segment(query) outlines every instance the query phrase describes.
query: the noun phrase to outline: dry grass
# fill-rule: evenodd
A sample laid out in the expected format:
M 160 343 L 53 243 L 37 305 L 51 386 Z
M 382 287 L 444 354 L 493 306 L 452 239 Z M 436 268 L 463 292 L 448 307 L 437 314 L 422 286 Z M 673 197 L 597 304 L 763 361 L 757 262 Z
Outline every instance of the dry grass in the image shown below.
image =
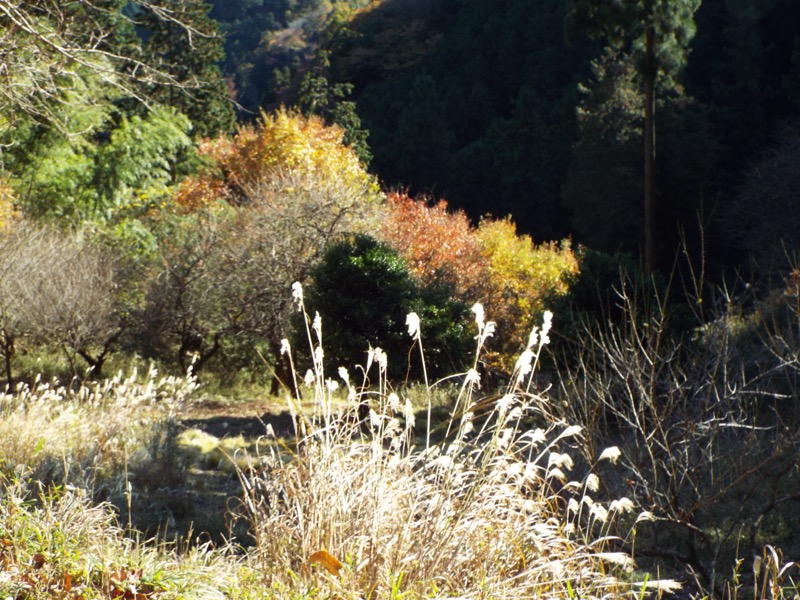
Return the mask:
M 0 395 L 0 475 L 11 481 L 29 481 L 44 492 L 65 485 L 86 490 L 96 499 L 114 501 L 130 523 L 133 508 L 146 513 L 147 494 L 156 486 L 180 485 L 180 473 L 174 462 L 174 453 L 169 452 L 176 416 L 184 407 L 197 385 L 193 378 L 160 377 L 153 369 L 140 378 L 136 372 L 127 377 L 119 375 L 101 382 L 89 383 L 74 387 L 36 381 L 31 387 L 21 384 L 13 391 Z
M 342 598 L 578 598 L 661 597 L 678 584 L 634 571 L 635 530 L 645 531 L 654 515 L 639 510 L 628 498 L 607 499 L 597 473 L 612 474 L 625 459 L 618 448 L 598 448 L 594 456 L 587 456 L 582 427 L 554 419 L 549 397 L 536 388 L 533 376 L 548 338 L 549 320 L 532 334 L 506 391 L 498 397 L 481 397 L 477 365 L 484 342 L 494 331 L 476 305 L 476 358 L 471 370 L 440 385 L 427 383 L 407 397 L 394 392 L 386 378 L 388 356 L 374 348 L 367 363 L 352 374 L 341 368 L 330 378 L 324 364 L 321 322 L 310 320 L 308 331 L 314 368 L 297 385 L 307 389 L 304 403 L 287 398 L 296 430 L 293 439 L 264 438 L 240 453 L 214 440 L 215 452 L 232 454 L 244 490 L 237 515 L 249 527 L 255 546 L 243 549 L 239 539 L 213 547 L 196 542 L 176 544 L 144 539 L 130 528 L 132 512 L 150 510 L 147 485 L 181 485 L 181 451 L 173 420 L 191 400 L 197 385 L 193 379 L 159 378 L 155 372 L 74 388 L 39 384 L 0 396 L 0 597 L 25 598 Z M 770 549 L 754 567 L 759 593 L 786 599 L 797 593 L 795 566 Z M 408 323 L 412 342 L 424 362 L 422 325 L 412 315 Z M 726 589 L 727 598 L 750 597 L 737 570 Z M 443 388 L 450 390 L 449 417 L 438 423 Z
M 611 525 L 634 506 L 624 498 L 605 506 L 591 498 L 599 483 L 595 474 L 572 478 L 569 448 L 581 434 L 580 428 L 561 423 L 542 429 L 534 426 L 548 399 L 533 390 L 531 378 L 550 325 L 534 333 L 515 370 L 514 380 L 505 394 L 480 418 L 475 415 L 479 377 L 474 369 L 465 374 L 444 441 L 431 443 L 430 428 L 417 432 L 412 405 L 391 392 L 385 374 L 387 356 L 374 348 L 357 384 L 342 367 L 338 379 L 348 394 L 350 408 L 341 414 L 333 410 L 332 396 L 340 384 L 326 376 L 323 361 L 321 324 L 317 318 L 308 328 L 315 368 L 304 379 L 317 401 L 310 414 L 290 399 L 297 426 L 294 446 L 260 453 L 260 461 L 241 474 L 245 493 L 243 507 L 256 539 L 254 557 L 272 597 L 400 598 L 405 597 L 527 598 L 615 597 L 633 592 L 637 586 L 625 582 L 634 565 L 631 557 L 618 550 L 624 541 L 610 535 Z M 493 329 L 477 306 L 478 352 Z M 423 354 L 419 323 L 411 315 L 408 330 Z M 648 585 L 652 590 L 676 585 L 667 581 Z M 296 287 L 296 299 L 302 304 L 302 290 Z M 370 390 L 365 383 L 369 378 L 378 383 Z
M 158 599 L 187 598 L 224 599 L 236 591 L 242 565 L 232 556 L 205 546 L 186 547 L 181 553 L 176 546 L 130 538 L 117 524 L 113 508 L 107 504 L 93 505 L 87 494 L 78 488 L 63 488 L 38 497 L 32 496 L 26 484 L 1 478 L 0 484 L 0 593 L 3 598 L 17 598 L 30 600 L 64 598 L 85 599 L 113 598 Z

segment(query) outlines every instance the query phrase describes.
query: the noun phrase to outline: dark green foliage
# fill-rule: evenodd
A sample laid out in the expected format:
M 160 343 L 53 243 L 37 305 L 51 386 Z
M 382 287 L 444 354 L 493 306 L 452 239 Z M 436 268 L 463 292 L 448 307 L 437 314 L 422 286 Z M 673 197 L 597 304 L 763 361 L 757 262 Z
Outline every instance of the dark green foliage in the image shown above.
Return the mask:
M 420 288 L 415 285 L 404 262 L 394 251 L 367 236 L 360 235 L 331 246 L 311 274 L 312 282 L 306 289 L 306 306 L 312 316 L 316 310 L 322 318 L 323 343 L 328 368 L 345 366 L 352 371 L 356 365 L 365 365 L 368 349 L 379 347 L 389 355 L 389 378 L 399 381 L 410 375 L 414 380 L 422 377 L 420 357 L 406 329 L 406 316 L 411 312 L 418 313 L 422 324 L 422 339 L 428 374 L 433 377 L 458 371 L 469 358 L 470 342 L 466 306 L 452 300 L 446 289 L 434 286 Z M 302 326 L 297 334 L 305 336 Z
M 233 128 L 235 115 L 219 65 L 224 58 L 223 39 L 217 35 L 217 22 L 208 16 L 211 6 L 203 0 L 182 0 L 171 2 L 170 9 L 173 20 L 166 20 L 146 9 L 137 22 L 139 33 L 143 40 L 143 60 L 170 75 L 181 85 L 158 85 L 149 93 L 153 100 L 171 106 L 188 116 L 194 125 L 193 134 L 209 137 L 222 132 L 230 132 Z
M 344 132 L 343 142 L 346 146 L 352 147 L 364 165 L 369 165 L 372 155 L 367 142 L 368 132 L 362 128 L 361 120 L 356 111 L 356 104 L 349 98 L 353 89 L 352 84 L 346 83 L 332 84 L 329 72 L 330 67 L 329 52 L 320 51 L 311 70 L 306 73 L 299 87 L 295 104 L 305 116 L 314 115 L 321 116 L 327 123 L 339 126 Z
M 576 75 L 580 72 L 586 47 L 568 47 L 563 37 L 564 0 L 506 0 L 498 3 L 481 0 L 387 0 L 350 22 L 342 37 L 327 42 L 332 46 L 331 71 L 336 81 L 352 81 L 359 115 L 369 132 L 374 168 L 389 185 L 408 186 L 410 194 L 435 192 L 476 219 L 488 212 L 500 217 L 512 213 L 523 231 L 532 231 L 537 239 L 554 239 L 568 234 L 566 218 L 560 207 L 560 186 L 569 163 L 570 148 L 575 135 L 574 98 Z
M 643 100 L 634 83 L 635 73 L 630 62 L 623 60 L 617 52 L 609 51 L 593 64 L 593 79 L 584 88 L 578 110 L 580 136 L 573 149 L 572 163 L 563 193 L 564 203 L 571 212 L 571 224 L 578 239 L 593 248 L 608 252 L 638 252 L 642 242 L 643 205 L 642 200 L 643 178 L 641 166 Z

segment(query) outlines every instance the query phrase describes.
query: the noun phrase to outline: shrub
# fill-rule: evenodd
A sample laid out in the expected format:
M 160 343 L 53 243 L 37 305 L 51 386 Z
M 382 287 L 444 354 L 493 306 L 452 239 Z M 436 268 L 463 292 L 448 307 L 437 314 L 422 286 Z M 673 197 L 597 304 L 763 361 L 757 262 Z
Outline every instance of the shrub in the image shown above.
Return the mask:
M 619 478 L 606 478 L 610 493 L 629 493 L 631 500 L 653 512 L 657 519 L 648 536 L 640 536 L 636 545 L 650 556 L 692 573 L 698 584 L 712 594 L 720 593 L 720 578 L 736 568 L 738 557 L 757 555 L 764 535 L 797 486 L 798 413 L 794 401 L 798 388 L 797 352 L 799 327 L 796 297 L 789 288 L 786 294 L 775 295 L 750 318 L 741 318 L 741 308 L 727 295 L 723 311 L 704 302 L 706 315 L 719 315 L 709 323 L 699 323 L 691 335 L 676 336 L 672 321 L 677 314 L 664 298 L 624 277 L 615 288 L 617 322 L 608 313 L 579 323 L 573 352 L 560 364 L 559 393 L 553 405 L 554 417 L 583 425 L 587 433 L 583 449 L 587 461 L 603 448 L 614 444 L 621 450 Z
M 510 219 L 496 220 L 484 218 L 477 228 L 472 227 L 463 212 L 449 212 L 445 201 L 432 204 L 425 200 L 414 200 L 403 194 L 389 194 L 385 206 L 385 217 L 382 222 L 379 238 L 392 247 L 407 261 L 412 276 L 422 286 L 438 280 L 451 286 L 459 300 L 469 303 L 480 300 L 496 318 L 497 331 L 483 360 L 490 369 L 508 375 L 511 371 L 518 348 L 522 346 L 535 319 L 541 314 L 549 300 L 566 292 L 571 278 L 578 270 L 578 261 L 568 241 L 535 245 L 529 236 L 516 234 L 516 227 Z
M 516 235 L 516 227 L 510 219 L 492 220 L 484 219 L 476 231 L 482 254 L 486 257 L 488 265 L 483 277 L 479 298 L 495 318 L 497 325 L 496 343 L 490 346 L 490 351 L 486 358 L 488 365 L 507 373 L 513 368 L 515 351 L 525 345 L 527 336 L 536 318 L 545 308 L 545 304 L 555 296 L 566 294 L 570 279 L 578 270 L 578 261 L 567 239 L 558 244 L 552 242 L 535 245 L 529 235 Z
M 311 271 L 311 283 L 308 288 L 308 304 L 320 314 L 327 326 L 325 334 L 326 352 L 340 364 L 353 364 L 363 359 L 368 348 L 380 347 L 393 358 L 392 376 L 402 378 L 412 372 L 415 380 L 422 377 L 417 359 L 401 360 L 409 354 L 404 334 L 406 316 L 411 310 L 428 319 L 429 346 L 427 350 L 431 376 L 437 376 L 461 367 L 460 360 L 468 346 L 468 335 L 466 329 L 466 305 L 452 299 L 447 289 L 435 281 L 427 286 L 418 285 L 412 278 L 404 260 L 390 248 L 367 236 L 357 235 L 353 239 L 336 243 L 328 249 L 320 262 Z

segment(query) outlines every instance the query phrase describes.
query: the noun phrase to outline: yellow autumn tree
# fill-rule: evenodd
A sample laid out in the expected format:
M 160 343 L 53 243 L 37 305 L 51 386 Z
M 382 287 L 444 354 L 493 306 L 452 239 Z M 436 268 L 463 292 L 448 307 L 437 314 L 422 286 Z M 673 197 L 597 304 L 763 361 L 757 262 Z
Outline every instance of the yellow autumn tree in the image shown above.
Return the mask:
M 481 300 L 489 317 L 497 323 L 497 330 L 490 347 L 492 351 L 486 358 L 490 366 L 502 372 L 511 372 L 519 352 L 526 345 L 532 326 L 539 321 L 547 299 L 568 292 L 569 276 L 578 272 L 578 262 L 568 239 L 559 243 L 549 242 L 536 245 L 528 235 L 518 235 L 514 222 L 507 218 L 500 220 L 482 219 L 476 233 L 481 251 L 487 262 L 484 276 L 481 280 Z
M 377 180 L 365 170 L 354 150 L 343 143 L 343 132 L 339 127 L 326 125 L 320 117 L 307 116 L 282 108 L 271 114 L 262 113 L 258 124 L 241 126 L 232 138 L 224 136 L 202 142 L 198 153 L 210 161 L 213 167 L 200 176 L 188 179 L 178 189 L 175 199 L 179 205 L 190 210 L 207 207 L 215 201 L 223 200 L 237 207 L 270 199 L 277 191 L 290 193 L 299 186 L 306 192 L 316 188 L 325 191 L 331 198 L 328 208 L 338 211 L 356 208 L 361 204 L 377 201 L 380 194 Z
M 15 198 L 11 188 L 4 179 L 0 178 L 0 231 L 12 223 L 17 221 L 21 216 L 16 207 Z

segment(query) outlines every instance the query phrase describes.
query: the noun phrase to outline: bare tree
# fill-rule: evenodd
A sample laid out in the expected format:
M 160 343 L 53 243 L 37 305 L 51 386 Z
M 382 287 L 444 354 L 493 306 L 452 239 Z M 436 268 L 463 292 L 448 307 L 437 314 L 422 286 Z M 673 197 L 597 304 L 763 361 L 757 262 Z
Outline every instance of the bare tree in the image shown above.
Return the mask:
M 219 220 L 225 218 L 210 214 L 199 214 L 174 222 L 163 222 L 158 232 L 161 239 L 159 259 L 147 277 L 144 303 L 133 313 L 134 329 L 131 333 L 135 344 L 145 355 L 176 361 L 184 372 L 192 365 L 195 373 L 220 352 L 224 338 L 231 333 L 238 304 L 228 305 L 223 302 L 224 286 L 218 266 L 220 251 Z
M 295 309 L 291 300 L 292 283 L 305 281 L 313 264 L 319 259 L 327 246 L 348 233 L 367 230 L 377 217 L 377 208 L 369 189 L 357 190 L 315 174 L 296 171 L 280 173 L 270 179 L 255 179 L 241 183 L 247 205 L 239 210 L 225 239 L 222 271 L 227 277 L 225 286 L 232 304 L 236 298 L 245 298 L 239 318 L 242 330 L 249 335 L 266 341 L 276 362 L 276 376 L 273 382 L 273 392 L 277 392 L 279 383 L 287 384 L 289 375 L 280 353 L 282 339 L 290 337 L 291 315 Z
M 98 376 L 119 332 L 116 297 L 114 264 L 105 251 L 76 234 L 65 233 L 51 228 L 39 227 L 22 222 L 3 230 L 0 236 L 0 343 L 5 361 L 7 381 L 12 382 L 12 361 L 16 343 L 23 335 L 38 343 L 57 343 L 70 354 L 75 353 L 83 357 Z
M 610 492 L 627 495 L 653 514 L 656 522 L 637 539 L 637 553 L 683 564 L 714 592 L 718 576 L 734 566 L 723 561 L 737 550 L 757 554 L 756 539 L 771 512 L 797 498 L 795 465 L 800 434 L 796 398 L 798 312 L 781 308 L 781 336 L 773 325 L 746 320 L 729 296 L 726 309 L 716 320 L 700 325 L 693 336 L 676 337 L 671 331 L 669 307 L 655 298 L 649 307 L 633 284 L 624 281 L 617 291 L 622 318 L 618 323 L 586 322 L 579 331 L 574 354 L 561 362 L 560 399 L 554 415 L 586 427 L 585 458 L 592 464 L 607 447 L 619 447 L 622 470 L 606 474 Z M 749 539 L 742 543 L 741 532 L 749 532 Z M 796 292 L 787 300 L 796 303 Z
M 288 377 L 280 360 L 281 341 L 290 336 L 292 315 L 291 290 L 293 282 L 306 279 L 312 265 L 320 256 L 328 243 L 349 232 L 366 228 L 376 214 L 376 204 L 359 195 L 358 191 L 324 179 L 313 173 L 289 172 L 266 178 L 254 179 L 241 183 L 239 206 L 219 213 L 198 213 L 185 217 L 177 225 L 163 224 L 160 264 L 151 278 L 146 301 L 138 318 L 139 342 L 146 352 L 161 356 L 174 356 L 184 370 L 192 357 L 195 372 L 226 348 L 254 355 L 256 345 L 267 346 L 277 364 L 273 390 Z
M 117 309 L 115 265 L 107 250 L 77 236 L 48 230 L 39 243 L 28 248 L 37 270 L 28 276 L 21 276 L 17 284 L 21 298 L 18 312 L 35 342 L 60 344 L 72 362 L 71 353 L 76 353 L 88 363 L 94 376 L 101 376 L 103 366 L 120 331 Z
M 17 343 L 20 337 L 28 333 L 27 325 L 19 310 L 22 302 L 19 285 L 20 279 L 28 274 L 36 272 L 36 261 L 34 256 L 27 251 L 29 247 L 38 243 L 44 236 L 42 231 L 23 223 L 16 223 L 12 225 L 5 225 L 0 231 L 0 350 L 3 356 L 7 386 L 14 387 L 12 365 Z

